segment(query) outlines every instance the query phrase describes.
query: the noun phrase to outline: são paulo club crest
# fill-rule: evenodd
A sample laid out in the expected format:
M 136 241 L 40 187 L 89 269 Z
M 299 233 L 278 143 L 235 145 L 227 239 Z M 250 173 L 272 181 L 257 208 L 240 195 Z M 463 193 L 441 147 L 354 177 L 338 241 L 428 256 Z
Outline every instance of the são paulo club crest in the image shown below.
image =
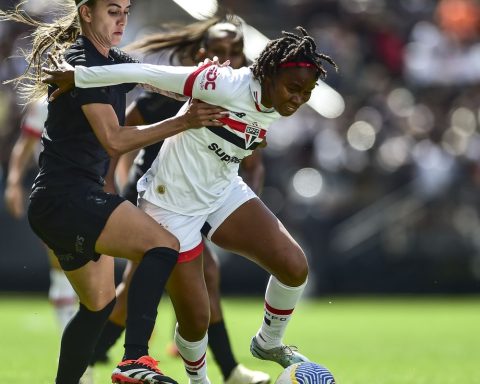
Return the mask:
M 249 150 L 250 147 L 260 135 L 261 133 L 261 129 L 256 122 L 246 126 L 245 131 L 245 148 Z

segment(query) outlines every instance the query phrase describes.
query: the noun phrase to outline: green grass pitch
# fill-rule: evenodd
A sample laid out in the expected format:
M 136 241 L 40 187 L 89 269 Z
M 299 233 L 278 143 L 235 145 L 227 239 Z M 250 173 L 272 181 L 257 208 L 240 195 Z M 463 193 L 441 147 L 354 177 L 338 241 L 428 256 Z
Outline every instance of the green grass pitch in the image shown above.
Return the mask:
M 438 297 L 420 298 L 414 297 L 356 298 L 334 297 L 303 301 L 297 308 L 284 341 L 299 346 L 302 352 L 318 363 L 325 365 L 333 372 L 338 384 L 480 384 L 480 297 Z M 2 295 L 0 301 L 0 383 L 31 384 L 53 384 L 57 358 L 59 338 L 54 314 L 45 298 Z M 257 360 L 250 356 L 248 348 L 250 339 L 257 329 L 262 318 L 262 299 L 224 299 L 223 306 L 231 339 L 237 359 L 248 367 L 266 371 L 275 379 L 282 369 L 273 363 Z M 181 361 L 166 356 L 165 347 L 173 331 L 173 317 L 169 300 L 163 300 L 160 308 L 156 331 L 151 343 L 151 354 L 161 361 L 160 368 L 183 384 L 187 382 Z M 121 343 L 117 343 L 110 355 L 115 359 L 111 364 L 97 367 L 95 373 L 95 384 L 110 384 L 109 376 L 114 364 L 121 355 Z M 219 371 L 210 357 L 209 364 L 209 376 L 213 384 L 222 383 Z

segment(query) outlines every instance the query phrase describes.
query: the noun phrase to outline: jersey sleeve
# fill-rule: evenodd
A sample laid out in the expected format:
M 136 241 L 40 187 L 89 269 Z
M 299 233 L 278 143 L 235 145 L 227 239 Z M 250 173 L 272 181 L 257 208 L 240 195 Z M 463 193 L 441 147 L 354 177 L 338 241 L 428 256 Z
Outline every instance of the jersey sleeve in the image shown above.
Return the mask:
M 42 134 L 44 128 L 44 124 L 47 118 L 48 112 L 48 105 L 46 101 L 39 101 L 30 105 L 25 115 L 21 128 L 23 133 L 27 135 L 36 137 L 40 138 Z
M 107 66 L 88 67 L 77 66 L 75 70 L 75 83 L 76 87 L 84 88 L 99 87 L 132 82 L 146 84 L 162 90 L 172 92 L 186 96 L 196 98 L 210 103 L 219 105 L 221 101 L 232 98 L 235 94 L 235 89 L 238 82 L 235 75 L 235 71 L 228 67 L 220 67 L 210 64 L 199 67 L 181 67 L 145 64 L 122 64 Z
M 78 87 L 70 94 L 72 94 L 79 106 L 96 103 L 103 104 L 110 104 L 109 92 L 106 86 L 101 86 L 87 89 Z M 81 57 L 76 57 L 69 60 L 67 58 L 67 62 L 76 68 L 81 67 L 87 62 L 83 56 L 79 56 Z

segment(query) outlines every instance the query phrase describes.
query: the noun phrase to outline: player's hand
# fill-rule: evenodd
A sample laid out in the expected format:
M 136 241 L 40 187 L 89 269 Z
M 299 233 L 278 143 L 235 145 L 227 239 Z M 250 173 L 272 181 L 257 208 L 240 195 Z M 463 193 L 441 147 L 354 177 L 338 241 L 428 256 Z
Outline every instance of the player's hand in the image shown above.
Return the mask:
M 223 108 L 216 106 L 197 100 L 193 99 L 182 117 L 185 121 L 186 129 L 194 128 L 198 128 L 208 126 L 219 127 L 225 124 L 218 120 L 229 116 L 228 111 Z
M 219 67 L 225 67 L 230 65 L 230 60 L 226 60 L 225 62 L 221 63 L 219 62 L 219 58 L 216 56 L 214 56 L 212 60 L 208 58 L 207 57 L 204 61 L 199 63 L 198 65 L 199 67 L 204 65 L 211 64 L 215 65 Z
M 25 211 L 24 194 L 24 190 L 22 186 L 17 184 L 13 185 L 7 183 L 4 193 L 5 204 L 6 208 L 10 215 L 16 219 L 19 219 L 24 216 Z
M 48 56 L 50 60 L 54 67 L 53 69 L 47 68 L 42 68 L 42 70 L 47 76 L 42 79 L 42 82 L 48 84 L 54 84 L 59 87 L 50 95 L 49 101 L 52 101 L 56 98 L 63 93 L 64 93 L 75 87 L 74 78 L 74 67 L 67 63 L 62 56 L 56 58 L 50 52 Z

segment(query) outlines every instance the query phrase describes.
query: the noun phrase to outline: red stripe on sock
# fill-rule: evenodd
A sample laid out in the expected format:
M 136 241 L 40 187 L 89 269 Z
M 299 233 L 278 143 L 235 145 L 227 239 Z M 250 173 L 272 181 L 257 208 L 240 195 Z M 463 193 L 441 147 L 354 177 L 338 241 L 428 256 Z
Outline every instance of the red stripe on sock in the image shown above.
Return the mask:
M 294 308 L 286 310 L 282 310 L 275 308 L 271 307 L 267 302 L 265 302 L 265 306 L 266 310 L 274 314 L 279 315 L 289 315 L 293 313 L 294 309 Z
M 204 362 L 206 354 L 205 352 L 204 355 L 198 360 L 194 362 L 186 360 L 181 354 L 181 356 L 184 362 L 190 366 L 194 369 L 198 369 L 202 366 L 204 365 L 205 361 Z M 202 365 L 199 367 L 195 368 L 193 368 L 194 366 L 195 367 L 200 364 Z

